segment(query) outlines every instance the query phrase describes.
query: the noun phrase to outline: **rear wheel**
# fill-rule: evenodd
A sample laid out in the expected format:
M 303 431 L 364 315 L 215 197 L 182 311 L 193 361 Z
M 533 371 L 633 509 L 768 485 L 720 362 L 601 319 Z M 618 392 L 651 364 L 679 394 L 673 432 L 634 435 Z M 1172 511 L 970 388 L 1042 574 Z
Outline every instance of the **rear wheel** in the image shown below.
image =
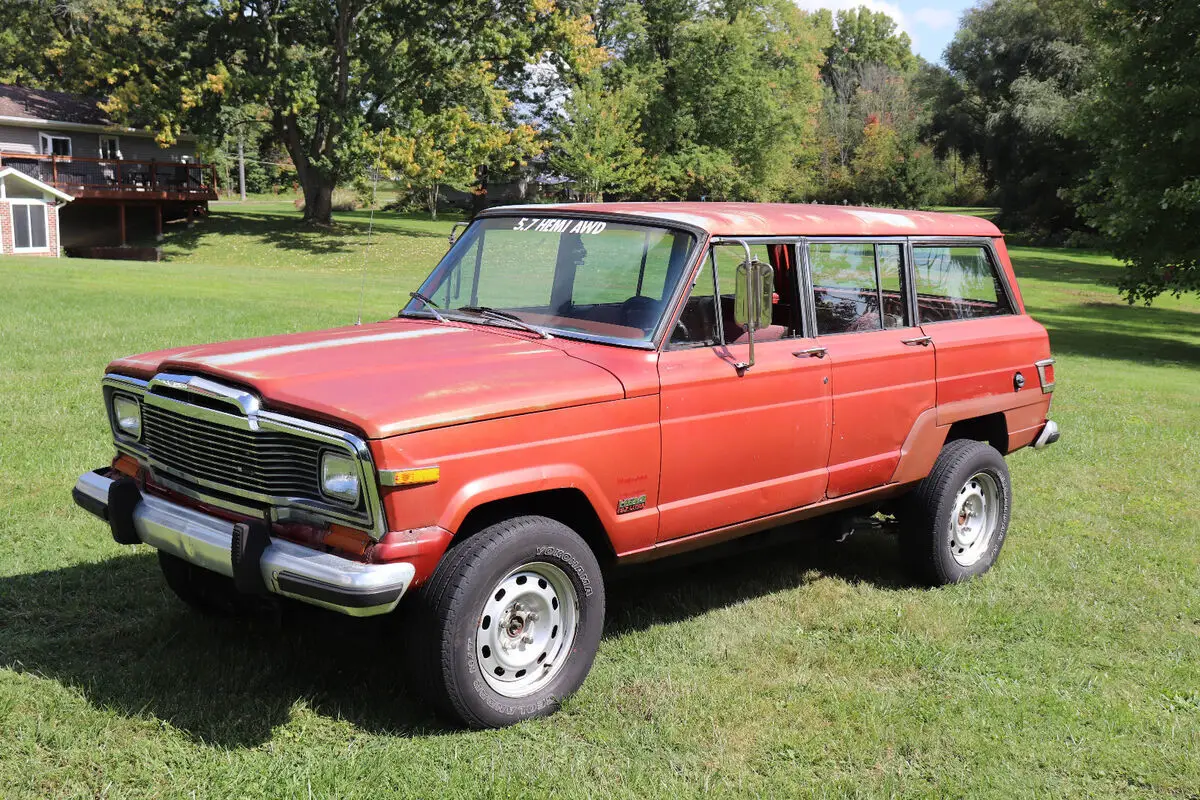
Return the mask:
M 920 482 L 910 497 L 901 531 L 902 548 L 915 577 L 928 584 L 937 585 L 960 582 L 984 573 L 996 562 L 1007 533 L 1012 503 L 1011 484 L 1007 467 L 1000 453 L 986 443 L 972 440 L 955 440 L 944 447 L 928 476 Z
M 605 606 L 604 588 L 597 560 L 583 539 L 561 522 L 538 516 L 523 516 L 499 522 L 469 537 L 446 554 L 431 579 L 415 599 L 416 640 L 410 650 L 414 681 L 428 689 L 427 696 L 440 711 L 474 728 L 498 727 L 551 713 L 583 683 L 595 656 L 602 631 Z
M 254 606 L 251 598 L 237 591 L 231 578 L 202 568 L 166 552 L 158 551 L 158 558 L 161 570 L 168 586 L 178 598 L 196 610 L 209 615 L 226 617 L 241 616 L 250 612 Z

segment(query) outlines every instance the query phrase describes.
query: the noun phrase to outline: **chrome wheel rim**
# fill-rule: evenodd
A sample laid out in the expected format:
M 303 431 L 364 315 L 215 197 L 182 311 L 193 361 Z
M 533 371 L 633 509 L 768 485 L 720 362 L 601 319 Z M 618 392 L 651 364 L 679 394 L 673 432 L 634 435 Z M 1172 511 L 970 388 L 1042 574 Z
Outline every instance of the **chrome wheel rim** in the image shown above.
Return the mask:
M 996 479 L 988 473 L 981 472 L 973 475 L 964 483 L 957 494 L 949 525 L 948 535 L 951 554 L 957 564 L 969 568 L 979 561 L 988 550 L 997 527 L 1000 508 L 1000 491 Z
M 550 563 L 533 562 L 518 567 L 498 582 L 490 592 L 477 621 L 476 640 L 476 655 L 480 673 L 489 687 L 500 695 L 512 698 L 528 696 L 549 684 L 562 669 L 569 655 L 579 622 L 579 604 L 574 585 L 563 570 Z

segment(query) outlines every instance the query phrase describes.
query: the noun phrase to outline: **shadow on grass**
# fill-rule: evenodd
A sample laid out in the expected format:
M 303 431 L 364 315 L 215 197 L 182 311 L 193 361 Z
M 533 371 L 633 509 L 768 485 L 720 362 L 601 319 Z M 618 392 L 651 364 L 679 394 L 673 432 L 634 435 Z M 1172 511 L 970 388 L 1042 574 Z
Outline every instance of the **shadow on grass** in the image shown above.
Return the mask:
M 1052 353 L 1134 361 L 1142 363 L 1171 362 L 1200 367 L 1200 346 L 1179 337 L 1195 337 L 1200 327 L 1200 313 L 1154 307 L 1093 302 L 1054 308 L 1030 306 L 1030 314 L 1048 329 Z
M 314 256 L 327 256 L 351 252 L 364 242 L 371 221 L 357 213 L 342 215 L 328 228 L 304 225 L 299 215 L 283 212 L 238 210 L 213 213 L 192 226 L 171 230 L 167 242 L 169 250 L 193 252 L 202 245 L 227 235 L 256 237 L 261 243 L 281 250 L 298 252 Z M 374 227 L 376 235 L 391 234 L 420 238 L 445 238 L 443 233 L 403 224 L 408 221 L 405 217 L 385 212 L 376 212 Z
M 53 680 L 78 690 L 92 705 L 134 718 L 159 718 L 199 741 L 225 747 L 255 747 L 272 738 L 274 729 L 289 722 L 298 701 L 319 714 L 348 721 L 368 731 L 406 736 L 424 736 L 454 733 L 413 699 L 401 676 L 402 649 L 425 644 L 408 638 L 400 615 L 361 620 L 296 605 L 252 620 L 211 620 L 190 611 L 164 588 L 154 555 L 144 550 L 104 561 L 0 579 L 0 665 Z M 892 586 L 902 585 L 891 545 L 854 536 L 846 546 L 795 539 L 783 545 L 715 549 L 699 564 L 679 559 L 617 572 L 609 592 L 611 611 L 606 636 L 669 622 L 802 584 L 825 573 Z

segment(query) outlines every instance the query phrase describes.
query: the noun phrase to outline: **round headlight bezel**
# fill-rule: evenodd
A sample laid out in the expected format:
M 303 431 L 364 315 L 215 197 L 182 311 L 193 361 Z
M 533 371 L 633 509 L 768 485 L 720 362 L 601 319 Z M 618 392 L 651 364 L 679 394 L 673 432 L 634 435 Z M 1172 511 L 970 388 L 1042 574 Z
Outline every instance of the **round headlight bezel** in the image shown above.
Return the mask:
M 144 427 L 143 423 L 142 408 L 140 399 L 134 395 L 121 392 L 114 392 L 111 397 L 110 404 L 111 424 L 115 434 L 130 441 L 140 441 Z M 124 423 L 128 418 L 136 421 L 132 427 L 126 427 Z M 122 411 L 123 405 L 126 410 Z
M 319 466 L 319 485 L 322 495 L 332 501 L 352 507 L 358 506 L 362 498 L 363 492 L 361 473 L 359 461 L 348 453 L 337 450 L 324 450 L 321 455 Z

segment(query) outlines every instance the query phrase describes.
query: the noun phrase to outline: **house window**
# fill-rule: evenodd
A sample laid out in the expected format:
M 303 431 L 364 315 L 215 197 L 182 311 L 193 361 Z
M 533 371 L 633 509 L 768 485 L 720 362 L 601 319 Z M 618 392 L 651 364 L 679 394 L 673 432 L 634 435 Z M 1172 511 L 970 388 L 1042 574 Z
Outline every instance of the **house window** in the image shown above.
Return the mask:
M 110 160 L 119 160 L 121 157 L 119 137 L 113 136 L 101 136 L 99 140 L 99 151 L 101 159 Z
M 16 252 L 35 251 L 44 251 L 48 249 L 47 205 L 40 202 L 21 203 L 13 202 L 11 206 L 13 221 L 13 230 L 14 248 Z
M 39 133 L 39 139 L 42 153 L 58 156 L 63 156 L 70 157 L 72 154 L 72 143 L 70 137 L 44 133 Z

